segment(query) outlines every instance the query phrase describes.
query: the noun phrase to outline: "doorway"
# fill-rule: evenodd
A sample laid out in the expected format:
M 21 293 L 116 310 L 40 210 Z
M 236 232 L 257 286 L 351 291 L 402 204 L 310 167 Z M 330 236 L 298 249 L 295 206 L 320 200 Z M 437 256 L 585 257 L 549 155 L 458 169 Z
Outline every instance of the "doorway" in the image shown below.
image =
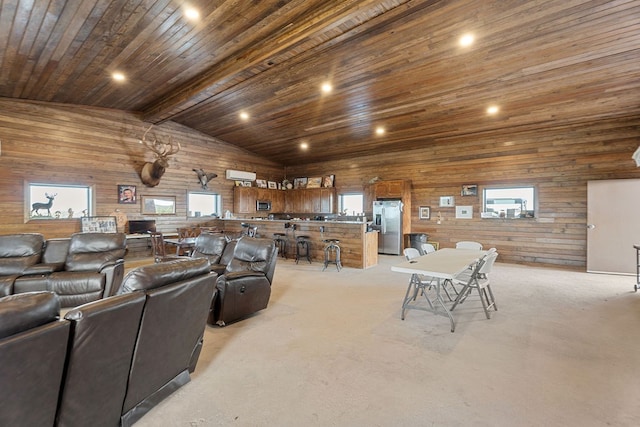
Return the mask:
M 598 273 L 629 274 L 636 275 L 636 252 L 632 245 L 640 243 L 640 222 L 638 218 L 640 211 L 640 179 L 622 179 L 618 180 L 608 180 L 588 181 L 587 189 L 587 272 Z

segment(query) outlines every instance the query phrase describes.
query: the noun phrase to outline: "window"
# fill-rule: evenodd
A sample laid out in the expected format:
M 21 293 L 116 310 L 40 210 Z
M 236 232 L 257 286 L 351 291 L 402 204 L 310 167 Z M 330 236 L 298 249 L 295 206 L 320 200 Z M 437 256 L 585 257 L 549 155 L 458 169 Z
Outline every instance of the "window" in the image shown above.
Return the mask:
M 364 212 L 364 201 L 363 194 L 355 193 L 351 194 L 339 194 L 339 212 L 348 215 L 355 215 L 360 214 Z
M 221 195 L 201 192 L 188 192 L 188 217 L 213 216 L 221 216 L 222 206 L 222 200 Z
M 92 188 L 88 186 L 76 185 L 61 185 L 28 183 L 28 205 L 26 209 L 29 211 L 27 219 L 56 219 L 79 218 L 85 216 L 92 216 L 93 212 L 92 205 Z
M 484 204 L 482 218 L 533 218 L 535 209 L 535 191 L 534 187 L 510 187 L 506 188 L 485 188 L 483 191 Z

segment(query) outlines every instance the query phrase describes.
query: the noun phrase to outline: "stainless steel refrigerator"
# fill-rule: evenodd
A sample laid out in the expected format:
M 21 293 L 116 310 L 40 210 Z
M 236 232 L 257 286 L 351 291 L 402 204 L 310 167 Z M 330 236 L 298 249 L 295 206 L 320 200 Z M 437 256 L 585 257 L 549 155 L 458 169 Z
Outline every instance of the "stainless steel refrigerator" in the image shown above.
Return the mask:
M 378 240 L 378 253 L 387 254 L 400 255 L 402 252 L 402 204 L 401 200 L 378 200 L 373 202 L 373 218 L 372 229 L 379 231 Z

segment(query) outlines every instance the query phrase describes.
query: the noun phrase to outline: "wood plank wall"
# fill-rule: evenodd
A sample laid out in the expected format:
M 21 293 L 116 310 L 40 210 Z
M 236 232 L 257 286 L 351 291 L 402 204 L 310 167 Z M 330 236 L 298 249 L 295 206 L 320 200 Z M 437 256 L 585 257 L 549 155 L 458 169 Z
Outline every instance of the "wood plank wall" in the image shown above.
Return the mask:
M 137 142 L 149 125 L 142 122 L 136 114 L 121 111 L 44 103 L 9 100 L 0 98 L 0 204 L 2 211 L 0 218 L 0 234 L 27 232 L 40 232 L 47 238 L 65 237 L 80 230 L 80 220 L 26 220 L 25 182 L 94 185 L 95 191 L 96 215 L 108 215 L 118 209 L 127 214 L 128 219 L 155 219 L 159 230 L 168 233 L 175 233 L 178 226 L 202 224 L 205 218 L 187 218 L 187 191 L 202 191 L 193 168 L 200 168 L 219 175 L 208 184 L 210 192 L 221 194 L 223 198 L 223 209 L 233 210 L 233 182 L 224 178 L 227 168 L 255 172 L 259 178 L 277 181 L 282 179 L 282 167 L 237 148 L 172 122 L 156 126 L 152 129 L 160 139 L 172 138 L 183 147 L 170 161 L 170 165 L 157 187 L 149 188 L 140 181 L 138 173 L 144 162 L 153 160 L 153 155 Z M 176 215 L 162 216 L 142 216 L 140 201 L 141 195 L 176 196 Z M 134 205 L 118 204 L 117 184 L 137 185 L 138 203 Z
M 157 188 L 147 188 L 141 183 L 137 172 L 144 162 L 153 158 L 136 142 L 147 127 L 136 114 L 119 111 L 0 99 L 0 203 L 3 212 L 0 221 L 0 234 L 23 232 L 42 232 L 47 238 L 66 237 L 81 228 L 78 220 L 25 220 L 24 181 L 95 185 L 97 215 L 107 215 L 119 208 L 131 219 L 157 219 L 160 231 L 173 232 L 179 226 L 200 224 L 203 219 L 186 219 L 186 193 L 200 188 L 193 167 L 221 175 L 209 183 L 210 191 L 222 194 L 224 209 L 233 207 L 233 182 L 224 179 L 224 171 L 229 168 L 257 172 L 259 179 L 280 180 L 285 172 L 288 178 L 334 174 L 338 194 L 351 191 L 362 191 L 370 179 L 409 179 L 412 184 L 412 232 L 425 232 L 442 247 L 452 247 L 457 240 L 477 240 L 500 251 L 500 260 L 504 262 L 533 263 L 581 268 L 586 266 L 587 180 L 640 178 L 640 171 L 630 157 L 640 143 L 640 117 L 630 117 L 554 127 L 546 124 L 538 129 L 512 130 L 508 133 L 475 134 L 448 139 L 425 139 L 425 147 L 409 152 L 370 153 L 354 159 L 289 167 L 284 171 L 276 164 L 171 122 L 158 126 L 155 132 L 160 136 L 172 135 L 182 146 Z M 519 220 L 479 219 L 481 197 L 459 196 L 463 184 L 478 184 L 480 193 L 485 186 L 534 184 L 538 191 L 537 218 Z M 176 195 L 178 207 L 176 216 L 142 216 L 139 205 L 121 205 L 117 203 L 117 184 L 137 185 L 139 195 Z M 469 220 L 455 219 L 455 208 L 438 208 L 439 196 L 453 195 L 457 205 L 473 205 L 474 218 Z M 431 206 L 431 220 L 419 220 L 419 206 Z M 439 212 L 444 220 L 438 226 L 435 219 Z
M 496 247 L 500 253 L 500 262 L 537 263 L 583 269 L 586 265 L 587 228 L 587 184 L 589 180 L 640 178 L 640 171 L 630 157 L 640 143 L 640 117 L 628 117 L 608 121 L 577 123 L 571 126 L 555 127 L 546 124 L 538 129 L 512 130 L 508 133 L 476 134 L 443 140 L 425 141 L 425 148 L 407 152 L 380 152 L 352 159 L 287 168 L 288 177 L 334 174 L 338 194 L 351 191 L 363 191 L 369 180 L 375 177 L 386 180 L 407 179 L 412 182 L 412 232 L 423 232 L 429 234 L 429 239 L 440 243 L 440 247 L 453 247 L 458 240 L 476 240 L 488 247 Z M 505 186 L 534 185 L 537 189 L 536 219 L 480 219 L 482 188 L 489 186 Z M 473 205 L 473 219 L 455 219 L 455 208 L 438 208 L 440 196 L 455 196 L 456 205 Z M 479 185 L 478 197 L 460 195 L 463 184 Z M 419 220 L 418 215 L 419 206 L 431 206 L 431 220 Z M 439 212 L 443 216 L 440 226 L 435 220 Z M 633 256 L 630 248 L 630 263 Z

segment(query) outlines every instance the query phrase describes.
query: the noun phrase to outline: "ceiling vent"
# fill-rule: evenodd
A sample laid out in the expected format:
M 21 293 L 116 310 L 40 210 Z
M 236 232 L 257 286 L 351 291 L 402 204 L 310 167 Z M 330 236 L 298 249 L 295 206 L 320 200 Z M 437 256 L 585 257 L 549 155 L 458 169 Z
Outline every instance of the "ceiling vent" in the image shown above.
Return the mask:
M 255 181 L 256 177 L 256 173 L 234 170 L 226 170 L 226 179 L 234 180 L 249 181 Z

